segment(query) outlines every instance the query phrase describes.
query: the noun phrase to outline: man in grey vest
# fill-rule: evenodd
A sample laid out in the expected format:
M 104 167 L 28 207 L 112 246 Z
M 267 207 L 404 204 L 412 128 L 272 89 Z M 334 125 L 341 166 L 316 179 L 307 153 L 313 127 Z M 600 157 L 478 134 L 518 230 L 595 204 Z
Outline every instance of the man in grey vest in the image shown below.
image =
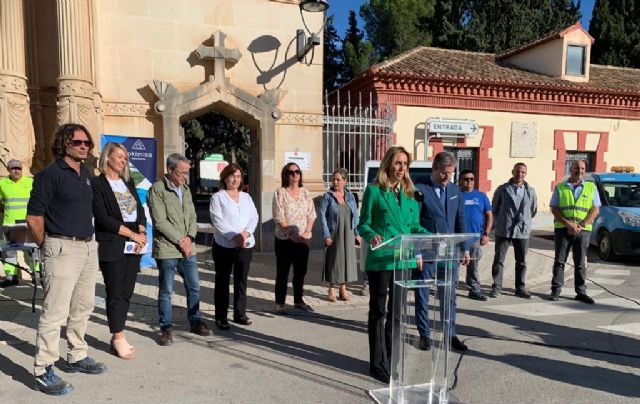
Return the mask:
M 495 253 L 492 267 L 493 285 L 489 296 L 495 298 L 499 297 L 501 293 L 504 263 L 505 256 L 510 244 L 513 245 L 516 263 L 515 268 L 515 295 L 519 297 L 529 299 L 531 295 L 525 286 L 526 270 L 526 257 L 532 225 L 532 218 L 537 214 L 537 198 L 534 188 L 525 181 L 527 170 L 526 164 L 519 162 L 513 167 L 511 179 L 497 188 L 494 194 L 492 202 L 492 211 L 495 223 Z

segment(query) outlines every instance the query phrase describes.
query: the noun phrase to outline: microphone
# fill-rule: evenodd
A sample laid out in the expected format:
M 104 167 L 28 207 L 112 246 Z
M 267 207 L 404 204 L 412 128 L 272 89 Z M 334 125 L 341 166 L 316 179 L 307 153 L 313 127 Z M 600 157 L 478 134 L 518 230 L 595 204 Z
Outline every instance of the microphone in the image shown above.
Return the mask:
M 424 202 L 424 195 L 421 191 L 417 190 L 414 193 L 414 198 L 417 202 L 421 203 Z

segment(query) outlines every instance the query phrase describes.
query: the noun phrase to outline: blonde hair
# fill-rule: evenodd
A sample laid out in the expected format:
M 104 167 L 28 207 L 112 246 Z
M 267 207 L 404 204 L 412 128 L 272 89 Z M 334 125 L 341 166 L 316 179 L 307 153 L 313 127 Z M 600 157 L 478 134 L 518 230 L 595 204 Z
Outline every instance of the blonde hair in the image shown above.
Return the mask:
M 405 154 L 407 157 L 407 170 L 400 182 L 401 187 L 407 197 L 414 198 L 415 187 L 409 175 L 408 169 L 411 163 L 411 156 L 405 148 L 401 146 L 392 146 L 386 152 L 381 162 L 376 179 L 375 184 L 386 190 L 390 189 L 392 185 L 389 174 L 399 154 Z
M 125 154 L 127 158 L 127 163 L 124 167 L 122 173 L 120 173 L 121 178 L 128 182 L 130 178 L 130 174 L 128 161 L 128 151 L 122 144 L 114 142 L 108 142 L 102 150 L 100 156 L 98 165 L 100 173 L 106 175 L 108 164 L 108 159 L 111 154 L 117 149 L 122 150 Z

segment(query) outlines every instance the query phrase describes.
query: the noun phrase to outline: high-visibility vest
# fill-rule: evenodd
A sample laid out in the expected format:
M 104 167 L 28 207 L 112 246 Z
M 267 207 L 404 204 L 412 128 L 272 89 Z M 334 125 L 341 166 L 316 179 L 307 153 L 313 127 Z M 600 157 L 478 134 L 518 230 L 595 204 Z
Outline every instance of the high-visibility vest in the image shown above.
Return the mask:
M 593 206 L 593 199 L 596 189 L 593 182 L 584 181 L 582 190 L 576 202 L 574 192 L 566 183 L 561 183 L 557 185 L 558 201 L 558 207 L 562 215 L 568 220 L 575 223 L 580 223 L 587 217 L 588 213 Z M 554 228 L 562 228 L 567 227 L 561 222 L 554 219 Z M 592 224 L 588 224 L 584 229 L 588 231 L 592 231 Z
M 0 180 L 0 200 L 4 207 L 4 211 L 3 224 L 13 224 L 18 220 L 25 220 L 27 212 L 27 207 L 33 183 L 33 178 L 25 176 L 23 176 L 15 183 L 9 176 Z

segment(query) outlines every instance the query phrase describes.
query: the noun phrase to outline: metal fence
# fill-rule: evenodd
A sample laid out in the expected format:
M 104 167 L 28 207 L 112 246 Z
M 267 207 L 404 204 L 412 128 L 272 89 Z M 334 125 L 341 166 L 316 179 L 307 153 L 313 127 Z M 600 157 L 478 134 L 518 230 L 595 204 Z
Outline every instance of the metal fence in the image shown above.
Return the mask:
M 346 103 L 342 104 L 339 92 L 331 96 L 332 103 L 329 102 L 329 96 L 325 95 L 323 122 L 323 154 L 324 158 L 323 179 L 327 188 L 331 183 L 331 173 L 338 168 L 345 168 L 348 173 L 348 188 L 353 191 L 363 191 L 366 185 L 365 181 L 365 165 L 367 160 L 381 160 L 387 150 L 392 144 L 394 118 L 390 105 L 376 105 L 372 103 L 372 94 L 368 95 L 369 105 L 362 106 L 362 94 L 358 94 L 357 102 L 351 99 L 351 93 L 346 93 Z

